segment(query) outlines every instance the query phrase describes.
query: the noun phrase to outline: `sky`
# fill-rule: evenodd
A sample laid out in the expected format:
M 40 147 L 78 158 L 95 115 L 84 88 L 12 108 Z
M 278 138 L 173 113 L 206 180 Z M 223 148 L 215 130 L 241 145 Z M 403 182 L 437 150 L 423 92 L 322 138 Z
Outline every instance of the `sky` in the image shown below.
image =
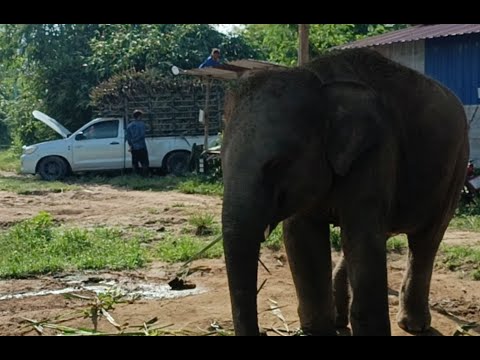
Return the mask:
M 219 31 L 225 34 L 229 34 L 234 28 L 240 26 L 240 24 L 214 24 L 214 25 L 218 30 Z

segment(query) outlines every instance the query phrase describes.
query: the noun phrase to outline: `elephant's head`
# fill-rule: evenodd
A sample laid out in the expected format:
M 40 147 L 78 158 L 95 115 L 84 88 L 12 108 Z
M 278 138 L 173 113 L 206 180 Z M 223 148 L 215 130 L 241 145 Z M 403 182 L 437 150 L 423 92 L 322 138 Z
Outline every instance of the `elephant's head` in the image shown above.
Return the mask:
M 222 218 L 225 254 L 235 330 L 237 335 L 258 335 L 256 295 L 257 267 L 260 245 L 264 238 L 277 224 L 294 213 L 323 202 L 327 208 L 336 180 L 348 173 L 360 156 L 381 139 L 382 130 L 378 122 L 380 109 L 376 95 L 365 85 L 357 81 L 322 82 L 312 71 L 301 69 L 269 71 L 255 75 L 245 80 L 228 97 L 225 114 L 226 125 L 222 150 L 222 163 L 225 189 Z

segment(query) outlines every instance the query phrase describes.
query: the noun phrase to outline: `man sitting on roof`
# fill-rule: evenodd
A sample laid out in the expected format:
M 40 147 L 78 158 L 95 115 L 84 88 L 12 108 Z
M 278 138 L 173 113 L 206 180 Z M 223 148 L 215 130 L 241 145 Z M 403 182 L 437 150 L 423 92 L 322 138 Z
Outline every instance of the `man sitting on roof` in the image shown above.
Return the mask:
M 215 67 L 220 65 L 220 50 L 217 48 L 213 48 L 211 54 L 199 67 L 200 68 L 211 67 Z

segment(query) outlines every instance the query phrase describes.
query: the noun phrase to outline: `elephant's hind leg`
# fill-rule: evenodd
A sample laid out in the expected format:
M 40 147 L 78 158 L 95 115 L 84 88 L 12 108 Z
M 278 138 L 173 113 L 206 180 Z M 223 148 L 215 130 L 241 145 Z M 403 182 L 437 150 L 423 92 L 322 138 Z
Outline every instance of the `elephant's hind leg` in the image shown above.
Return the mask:
M 397 317 L 397 322 L 400 327 L 406 331 L 413 332 L 422 332 L 430 329 L 431 317 L 429 307 L 429 297 L 430 285 L 435 257 L 440 243 L 446 230 L 446 225 L 440 228 L 436 227 L 420 233 L 409 235 L 408 240 L 409 248 L 407 266 L 400 293 L 399 310 Z
M 329 236 L 329 225 L 315 217 L 307 215 L 296 215 L 284 221 L 284 237 L 289 263 L 296 289 L 299 306 L 298 312 L 302 329 L 306 334 L 317 335 L 335 335 L 334 312 L 332 289 L 332 277 L 331 254 Z

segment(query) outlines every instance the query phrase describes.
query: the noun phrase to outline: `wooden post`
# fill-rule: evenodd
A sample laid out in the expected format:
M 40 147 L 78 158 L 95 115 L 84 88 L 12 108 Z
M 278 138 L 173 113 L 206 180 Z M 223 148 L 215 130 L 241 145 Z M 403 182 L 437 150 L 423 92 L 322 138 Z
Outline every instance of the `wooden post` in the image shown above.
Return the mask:
M 298 60 L 298 65 L 300 66 L 308 62 L 309 60 L 309 29 L 308 24 L 299 24 L 298 27 L 299 33 L 299 37 Z
M 207 78 L 206 81 L 206 93 L 205 97 L 204 116 L 204 137 L 205 135 L 204 142 L 204 151 L 208 150 L 209 125 L 209 103 L 210 93 L 211 83 L 211 79 Z

